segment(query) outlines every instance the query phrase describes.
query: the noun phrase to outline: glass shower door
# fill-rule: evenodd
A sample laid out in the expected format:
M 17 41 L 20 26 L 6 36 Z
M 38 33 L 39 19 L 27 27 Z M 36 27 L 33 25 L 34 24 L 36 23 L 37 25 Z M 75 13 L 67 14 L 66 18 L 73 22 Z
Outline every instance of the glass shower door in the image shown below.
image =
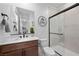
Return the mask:
M 60 14 L 56 16 L 51 18 L 50 21 L 50 47 L 54 48 L 55 50 L 56 51 L 62 54 L 64 54 L 64 49 L 61 47 L 64 47 L 64 13 L 63 13 L 61 14 Z

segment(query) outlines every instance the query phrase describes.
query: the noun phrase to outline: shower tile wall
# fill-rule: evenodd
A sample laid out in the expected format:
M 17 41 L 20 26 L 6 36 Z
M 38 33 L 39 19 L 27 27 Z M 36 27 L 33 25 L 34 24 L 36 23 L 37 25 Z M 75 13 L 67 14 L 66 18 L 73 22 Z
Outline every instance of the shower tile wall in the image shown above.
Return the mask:
M 59 36 L 54 34 L 50 34 L 50 40 L 51 44 L 50 42 L 51 47 L 54 46 L 58 45 L 59 43 Z
M 66 12 L 65 13 L 65 31 L 64 29 L 65 35 L 65 47 L 74 52 L 79 53 L 79 6 L 76 7 Z

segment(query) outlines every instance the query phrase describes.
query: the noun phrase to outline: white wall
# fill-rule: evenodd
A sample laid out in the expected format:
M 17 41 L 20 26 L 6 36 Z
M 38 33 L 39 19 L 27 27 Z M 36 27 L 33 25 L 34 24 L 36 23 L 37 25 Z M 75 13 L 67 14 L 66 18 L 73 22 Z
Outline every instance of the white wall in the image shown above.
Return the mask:
M 9 23 L 10 31 L 11 31 L 10 33 L 12 32 L 12 29 L 14 29 L 12 28 L 14 26 L 12 25 L 12 21 L 16 19 L 13 12 L 12 5 L 6 3 L 0 3 L 0 34 L 1 36 L 0 37 L 5 36 L 1 34 L 5 34 L 6 32 L 5 32 L 5 29 L 3 28 L 4 26 L 1 25 L 1 22 L 3 18 L 2 18 L 1 13 L 7 14 L 9 18 L 8 23 Z M 6 35 L 5 35 L 6 36 Z
M 2 29 L 3 25 L 2 27 L 1 22 L 3 18 L 2 19 L 1 13 L 4 13 L 9 15 L 10 17 L 10 6 L 9 6 L 6 4 L 0 4 L 0 28 L 1 26 L 0 30 L 0 34 L 1 32 L 5 32 L 5 30 L 3 27 Z M 4 31 L 3 31 L 3 30 L 4 30 Z

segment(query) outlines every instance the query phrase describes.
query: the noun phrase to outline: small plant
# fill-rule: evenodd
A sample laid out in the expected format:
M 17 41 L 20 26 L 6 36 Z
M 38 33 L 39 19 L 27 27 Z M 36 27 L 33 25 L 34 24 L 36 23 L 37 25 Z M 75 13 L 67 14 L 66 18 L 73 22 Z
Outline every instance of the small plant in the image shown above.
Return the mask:
M 35 32 L 34 33 L 34 28 L 32 26 L 30 29 L 30 33 L 34 34 Z

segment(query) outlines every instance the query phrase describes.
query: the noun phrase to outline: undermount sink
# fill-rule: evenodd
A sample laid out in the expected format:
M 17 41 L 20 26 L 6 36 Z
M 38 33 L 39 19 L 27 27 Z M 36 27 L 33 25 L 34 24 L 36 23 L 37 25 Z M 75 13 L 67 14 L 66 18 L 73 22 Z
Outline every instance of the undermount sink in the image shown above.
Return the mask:
M 30 37 L 28 35 L 24 35 L 23 37 L 23 35 L 19 35 L 19 38 L 25 38 Z

